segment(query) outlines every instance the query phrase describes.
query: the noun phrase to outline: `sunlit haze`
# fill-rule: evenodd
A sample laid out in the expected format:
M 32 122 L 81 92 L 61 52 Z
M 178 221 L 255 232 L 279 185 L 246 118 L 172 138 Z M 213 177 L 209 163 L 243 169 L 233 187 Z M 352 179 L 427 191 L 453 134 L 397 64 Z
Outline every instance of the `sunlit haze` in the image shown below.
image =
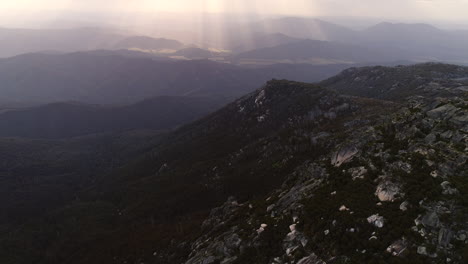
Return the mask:
M 163 0 L 54 0 L 17 0 L 15 1 L 1 1 L 0 6 L 0 23 L 10 24 L 39 19 L 43 20 L 64 19 L 72 13 L 92 13 L 94 17 L 98 14 L 105 15 L 127 14 L 136 12 L 151 13 L 167 12 L 176 13 L 235 13 L 265 15 L 291 15 L 310 16 L 357 17 L 387 19 L 398 19 L 410 21 L 442 21 L 463 23 L 467 20 L 466 15 L 468 8 L 468 0 L 364 0 L 360 1 L 350 0 L 291 0 L 287 1 L 279 0 L 176 0 L 169 1 Z

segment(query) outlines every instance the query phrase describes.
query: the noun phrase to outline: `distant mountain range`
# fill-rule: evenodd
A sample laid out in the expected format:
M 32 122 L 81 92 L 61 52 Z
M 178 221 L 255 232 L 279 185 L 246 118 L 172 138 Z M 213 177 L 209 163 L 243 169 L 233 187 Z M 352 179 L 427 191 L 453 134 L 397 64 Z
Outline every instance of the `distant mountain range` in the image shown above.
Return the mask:
M 268 19 L 250 24 L 246 26 L 254 32 L 263 32 L 271 34 L 280 33 L 294 38 L 305 39 L 311 39 L 327 41 L 332 41 L 353 38 L 356 31 L 355 31 L 346 27 L 335 24 L 318 19 L 293 17 L 285 17 L 287 18 Z
M 100 49 L 104 48 L 108 49 L 113 47 L 119 41 L 125 37 L 119 33 L 114 31 L 95 28 L 63 29 L 16 29 L 0 28 L 0 38 L 1 42 L 0 53 L 0 57 L 8 57 L 31 52 L 70 52 L 84 50 Z
M 231 40 L 232 41 L 227 48 L 235 52 L 236 53 L 248 51 L 265 48 L 273 47 L 286 44 L 297 42 L 304 39 L 298 38 L 294 38 L 282 33 L 264 33 L 266 34 L 259 33 L 255 33 L 251 34 L 247 33 L 243 33 L 240 38 Z
M 11 104 L 26 102 L 46 103 L 66 101 L 77 101 L 86 103 L 109 104 L 127 104 L 158 96 L 215 96 L 225 98 L 235 98 L 253 90 L 264 82 L 274 78 L 283 79 L 283 78 L 311 82 L 319 81 L 332 76 L 350 65 L 313 66 L 305 64 L 291 65 L 274 65 L 263 67 L 248 68 L 205 60 L 181 61 L 176 61 L 156 59 L 150 56 L 146 57 L 144 53 L 117 51 L 104 51 L 83 52 L 59 55 L 55 54 L 28 54 L 0 60 L 0 102 Z
M 262 59 L 265 63 L 276 63 L 280 62 L 297 63 L 324 64 L 335 64 L 346 63 L 350 64 L 359 63 L 380 62 L 396 60 L 402 60 L 406 58 L 403 54 L 399 54 L 391 51 L 384 52 L 383 50 L 366 48 L 352 44 L 346 44 L 338 42 L 334 42 L 315 40 L 302 40 L 273 47 L 254 50 L 243 53 L 233 56 L 238 63 L 244 60 L 256 61 L 260 64 Z
M 303 58 L 315 53 L 326 53 L 322 57 L 328 57 L 328 51 L 335 52 L 334 57 L 342 55 L 337 61 L 348 61 L 350 57 L 356 61 L 366 61 L 370 58 L 383 59 L 388 62 L 401 59 L 415 62 L 442 61 L 457 63 L 468 63 L 468 31 L 457 31 L 443 30 L 427 24 L 408 24 L 383 22 L 363 30 L 355 30 L 318 19 L 292 17 L 286 18 L 269 19 L 232 27 L 220 27 L 213 25 L 205 30 L 207 35 L 199 36 L 195 46 L 190 43 L 182 43 L 176 40 L 146 36 L 135 36 L 130 33 L 107 29 L 90 28 L 53 30 L 11 29 L 0 28 L 0 38 L 2 45 L 0 52 L 0 57 L 7 57 L 30 52 L 61 52 L 88 51 L 98 49 L 132 49 L 156 52 L 161 51 L 166 52 L 158 56 L 180 56 L 190 59 L 210 58 L 219 56 L 229 57 L 229 53 L 213 54 L 207 53 L 215 48 L 221 51 L 229 51 L 236 55 L 246 56 L 251 55 L 253 60 L 260 52 L 271 61 L 274 56 L 265 55 L 265 48 L 281 47 L 280 53 L 294 53 Z M 311 40 L 328 41 L 319 46 L 313 45 L 296 50 L 294 44 L 298 42 L 306 42 Z M 361 54 L 366 50 L 370 50 L 368 55 Z M 330 47 L 323 48 L 324 44 Z
M 171 50 L 177 50 L 183 48 L 184 44 L 178 41 L 162 38 L 154 38 L 143 36 L 137 36 L 133 37 L 129 37 L 121 40 L 113 46 L 113 48 L 120 49 L 129 49 L 136 48 L 134 49 L 153 50 L 162 50 L 166 49 Z
M 280 18 L 267 20 L 247 26 L 262 32 L 275 33 L 281 33 L 297 38 L 339 42 L 357 45 L 378 50 L 382 53 L 392 52 L 404 57 L 408 60 L 421 61 L 429 61 L 434 60 L 458 62 L 468 62 L 468 31 L 455 31 L 443 30 L 427 24 L 414 24 L 392 23 L 384 22 L 363 30 L 354 30 L 317 19 L 299 18 Z

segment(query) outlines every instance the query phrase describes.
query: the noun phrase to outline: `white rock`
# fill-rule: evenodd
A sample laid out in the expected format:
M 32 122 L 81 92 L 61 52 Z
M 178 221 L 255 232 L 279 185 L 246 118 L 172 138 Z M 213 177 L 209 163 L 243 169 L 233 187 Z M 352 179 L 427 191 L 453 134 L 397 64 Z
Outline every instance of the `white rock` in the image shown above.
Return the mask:
M 295 232 L 296 230 L 296 224 L 293 224 L 289 226 L 289 228 L 291 232 Z
M 405 211 L 409 210 L 408 209 L 409 202 L 408 201 L 404 201 L 400 206 L 400 208 L 399 206 L 400 210 Z
M 257 97 L 256 96 L 255 103 L 258 107 L 259 106 L 263 104 L 263 102 L 262 102 L 265 97 L 266 93 L 265 90 L 261 90 Z
M 296 247 L 293 247 L 286 249 L 286 254 L 289 256 L 291 256 L 294 251 L 298 248 L 298 246 L 294 246 Z
M 358 150 L 356 147 L 346 147 L 337 152 L 333 154 L 331 161 L 332 165 L 333 165 L 337 167 L 341 166 L 344 163 L 351 160 L 359 151 Z
M 389 201 L 392 202 L 396 200 L 398 195 L 400 194 L 400 187 L 396 184 L 392 182 L 388 181 L 383 181 L 383 182 L 379 184 L 377 188 L 375 193 L 381 202 Z
M 359 179 L 364 179 L 365 174 L 368 172 L 366 168 L 362 166 L 361 167 L 353 168 L 349 169 L 348 172 L 351 173 L 353 181 Z
M 325 230 L 324 233 L 325 237 L 326 236 L 331 232 L 329 230 Z
M 339 211 L 349 211 L 349 207 L 348 209 L 345 205 L 342 205 L 339 209 Z
M 407 248 L 407 244 L 405 240 L 403 239 L 396 241 L 388 247 L 386 251 L 394 256 L 399 256 L 404 252 L 405 252 Z
M 272 204 L 267 207 L 267 212 L 271 212 L 275 207 L 275 204 Z
M 378 213 L 367 218 L 368 223 L 372 224 L 377 227 L 380 228 L 382 228 L 384 225 L 384 221 L 385 221 L 383 217 L 378 215 Z
M 262 233 L 264 230 L 265 232 L 265 228 L 267 227 L 267 224 L 261 224 L 260 228 L 256 230 L 258 234 Z

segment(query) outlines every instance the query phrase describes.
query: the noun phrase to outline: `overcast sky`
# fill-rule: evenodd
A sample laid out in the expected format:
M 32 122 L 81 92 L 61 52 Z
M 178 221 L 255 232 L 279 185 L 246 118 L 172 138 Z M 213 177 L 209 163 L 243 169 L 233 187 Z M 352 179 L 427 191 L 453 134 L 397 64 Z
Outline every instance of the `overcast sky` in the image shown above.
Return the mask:
M 249 13 L 312 16 L 345 16 L 366 17 L 386 19 L 418 20 L 422 21 L 441 20 L 464 23 L 468 20 L 468 0 L 0 0 L 0 16 L 10 15 L 12 17 L 23 14 L 40 13 L 44 11 L 52 12 L 56 14 L 67 13 L 64 11 L 123 13 L 136 11 L 155 12 L 212 12 Z

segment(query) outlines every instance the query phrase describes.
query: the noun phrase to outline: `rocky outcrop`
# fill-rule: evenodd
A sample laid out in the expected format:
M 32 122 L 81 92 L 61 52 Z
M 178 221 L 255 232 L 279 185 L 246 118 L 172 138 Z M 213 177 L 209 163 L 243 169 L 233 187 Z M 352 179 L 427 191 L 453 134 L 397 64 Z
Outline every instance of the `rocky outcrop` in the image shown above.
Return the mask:
M 372 224 L 377 227 L 380 228 L 381 228 L 385 225 L 384 224 L 385 221 L 383 217 L 376 214 L 377 215 L 373 215 L 367 218 L 368 223 Z
M 234 207 L 232 202 L 224 205 L 228 217 L 217 218 L 216 213 L 209 216 L 218 220 L 208 221 L 222 227 L 216 234 L 204 236 L 195 243 L 191 257 L 199 261 L 204 258 L 222 263 L 243 263 L 232 261 L 235 257 L 245 262 L 244 256 L 252 261 L 256 257 L 264 257 L 260 263 L 286 264 L 291 263 L 310 264 L 335 263 L 355 263 L 365 259 L 372 263 L 387 259 L 391 262 L 411 263 L 418 261 L 422 263 L 464 263 L 463 250 L 468 240 L 468 223 L 459 220 L 468 218 L 464 209 L 466 165 L 468 158 L 466 152 L 468 140 L 466 133 L 466 95 L 449 87 L 459 87 L 458 81 L 448 80 L 418 80 L 418 89 L 426 94 L 436 94 L 441 97 L 414 96 L 406 99 L 395 113 L 377 113 L 379 122 L 366 122 L 347 121 L 339 126 L 340 136 L 324 131 L 305 132 L 310 128 L 303 128 L 295 135 L 294 140 L 303 139 L 304 144 L 311 148 L 323 146 L 324 142 L 331 143 L 313 158 L 306 155 L 296 154 L 301 159 L 280 187 L 267 195 Z M 352 108 L 343 103 L 330 107 L 323 106 L 310 109 L 305 116 L 310 123 L 325 120 L 331 124 L 338 120 L 340 115 Z M 370 76 L 355 76 L 358 83 L 374 81 Z M 401 90 L 406 84 L 401 81 L 393 87 Z M 259 100 L 268 100 L 268 90 L 264 98 L 259 94 Z M 384 78 L 385 71 L 379 70 L 379 77 Z M 273 252 L 266 253 L 267 248 L 274 248 Z
M 345 163 L 349 161 L 359 152 L 357 148 L 354 146 L 348 146 L 342 148 L 338 151 L 332 155 L 331 162 L 334 166 L 338 167 Z
M 401 188 L 398 184 L 393 182 L 389 180 L 384 180 L 378 185 L 375 193 L 379 200 L 383 202 L 392 202 L 401 197 L 402 196 L 401 192 Z

